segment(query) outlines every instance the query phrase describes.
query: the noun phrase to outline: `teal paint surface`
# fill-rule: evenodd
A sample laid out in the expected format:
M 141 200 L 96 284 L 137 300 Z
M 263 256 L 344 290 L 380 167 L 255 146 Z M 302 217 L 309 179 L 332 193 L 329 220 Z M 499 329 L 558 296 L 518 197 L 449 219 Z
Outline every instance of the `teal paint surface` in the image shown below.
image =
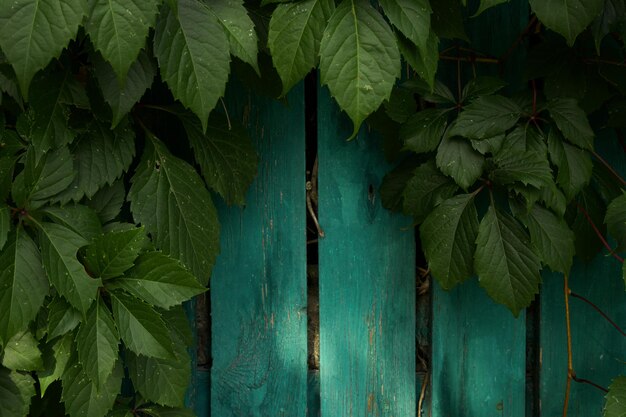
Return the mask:
M 619 375 L 626 375 L 626 339 L 591 307 L 579 299 L 569 297 L 572 338 L 573 366 L 577 376 L 608 388 L 612 379 Z M 567 374 L 567 351 L 563 276 L 559 274 L 546 274 L 542 288 L 540 337 L 541 341 L 541 372 L 540 377 L 541 417 L 562 416 Z M 595 304 L 623 329 L 626 322 L 626 296 L 620 263 L 603 250 L 591 263 L 575 262 L 570 275 L 569 284 L 571 291 L 583 296 Z M 569 405 L 568 417 L 600 416 L 604 405 L 604 393 L 589 385 L 572 382 Z M 623 157 L 623 150 L 615 137 L 604 135 L 596 139 L 596 148 L 622 175 L 626 174 L 626 164 Z
M 352 124 L 331 99 L 326 89 L 321 89 L 318 104 L 319 221 L 327 236 L 319 241 L 320 341 L 320 369 L 321 415 L 325 417 L 415 417 L 416 404 L 415 367 L 415 249 L 411 220 L 391 213 L 381 207 L 378 191 L 382 177 L 389 170 L 377 139 L 363 128 L 356 140 L 346 141 L 352 131 Z
M 220 207 L 221 251 L 211 281 L 212 334 L 211 415 L 215 417 L 304 417 L 307 403 L 306 274 L 304 114 L 303 88 L 299 85 L 288 96 L 288 107 L 274 100 L 256 97 L 247 91 L 233 89 L 227 94 L 231 118 L 243 120 L 254 140 L 260 157 L 259 173 L 246 197 L 246 207 Z

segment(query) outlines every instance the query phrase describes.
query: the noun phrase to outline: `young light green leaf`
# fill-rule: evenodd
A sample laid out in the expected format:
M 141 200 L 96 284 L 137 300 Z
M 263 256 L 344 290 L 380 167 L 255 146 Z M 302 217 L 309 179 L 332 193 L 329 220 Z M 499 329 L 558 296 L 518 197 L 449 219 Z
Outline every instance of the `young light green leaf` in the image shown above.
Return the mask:
M 606 401 L 603 413 L 603 417 L 622 417 L 626 416 L 626 377 L 620 376 L 613 380 L 606 395 Z
M 415 169 L 412 178 L 409 179 L 403 193 L 403 213 L 413 216 L 416 222 L 419 223 L 430 213 L 432 209 L 446 199 L 452 196 L 458 188 L 456 184 L 438 170 L 432 159 Z
M 63 147 L 47 153 L 37 162 L 35 152 L 32 148 L 27 154 L 24 169 L 24 181 L 23 188 L 25 192 L 23 198 L 26 200 L 18 203 L 26 204 L 31 209 L 38 208 L 42 206 L 56 195 L 64 190 L 71 184 L 74 179 L 73 163 L 72 158 L 67 147 Z M 19 183 L 14 183 L 13 187 L 20 187 Z
M 541 188 L 553 182 L 552 172 L 546 154 L 532 151 L 525 151 L 516 153 L 506 152 L 500 152 L 493 160 L 496 166 L 490 175 L 494 182 L 502 184 L 510 184 L 516 182 L 520 182 L 526 185 L 531 185 L 537 188 Z
M 493 137 L 505 132 L 516 124 L 521 115 L 521 109 L 515 102 L 508 98 L 497 95 L 481 96 L 465 107 L 451 128 L 450 136 L 460 136 L 477 140 Z
M 435 33 L 431 31 L 424 48 L 420 49 L 401 34 L 396 33 L 396 36 L 399 49 L 402 55 L 409 64 L 428 85 L 430 89 L 434 89 L 435 81 L 435 76 L 437 71 L 439 59 L 439 39 Z
M 437 150 L 436 162 L 439 169 L 446 175 L 452 177 L 459 186 L 466 190 L 481 176 L 485 160 L 483 156 L 472 148 L 470 141 L 466 139 L 458 137 L 450 136 L 446 133 Z
M 450 289 L 473 274 L 473 258 L 476 247 L 475 243 L 478 231 L 478 220 L 477 213 L 474 203 L 474 194 L 462 194 L 444 201 L 429 214 L 420 227 L 420 235 L 425 256 L 433 276 L 445 290 Z
M 167 83 L 175 98 L 197 115 L 201 121 L 204 130 L 207 125 L 208 115 L 224 92 L 226 83 L 228 79 L 230 58 L 229 49 L 229 42 L 223 28 L 214 15 L 202 4 L 195 0 L 177 0 L 177 9 L 163 8 L 158 20 L 154 38 L 154 53 L 158 60 L 162 78 Z
M 147 237 L 143 228 L 135 228 L 127 230 L 107 233 L 100 236 L 85 249 L 84 263 L 93 275 L 105 279 L 115 278 L 122 275 L 129 269 L 133 267 L 135 260 L 146 243 Z
M 135 298 L 120 292 L 112 291 L 111 296 L 113 311 L 118 330 L 122 340 L 128 349 L 137 354 L 152 357 L 163 359 L 170 359 L 174 356 L 174 352 L 172 348 L 172 341 L 167 328 L 160 315 L 147 304 Z
M 118 358 L 118 352 L 119 336 L 111 313 L 99 296 L 87 314 L 86 319 L 81 325 L 76 337 L 76 348 L 79 360 L 85 373 L 98 389 L 104 385 L 112 371 Z
M 67 334 L 56 340 L 52 346 L 48 347 L 49 351 L 44 351 L 44 370 L 37 373 L 42 397 L 44 396 L 47 389 L 53 382 L 61 378 L 66 368 L 73 351 L 73 334 Z
M 575 252 L 574 241 L 574 235 L 565 221 L 548 210 L 536 204 L 523 219 L 528 228 L 533 246 L 537 249 L 537 253 L 545 264 L 549 266 L 553 271 L 568 274 L 572 265 L 573 257 Z
M 15 372 L 11 372 L 10 376 L 20 392 L 22 399 L 23 406 L 20 416 L 25 416 L 29 415 L 30 406 L 31 402 L 31 398 L 36 395 L 35 382 L 33 378 L 30 374 L 23 373 L 13 371 Z
M 158 252 L 149 252 L 139 256 L 135 263 L 135 267 L 129 271 L 122 277 L 112 282 L 114 287 L 123 289 L 129 293 L 153 306 L 168 309 L 204 292 L 206 288 L 199 284 L 195 277 L 176 260 Z
M 41 353 L 38 347 L 38 342 L 30 331 L 27 330 L 16 334 L 6 342 L 2 359 L 2 365 L 7 368 L 18 371 L 33 371 L 43 369 L 43 363 Z
M 589 124 L 587 117 L 582 109 L 578 105 L 576 100 L 571 98 L 560 98 L 549 101 L 546 106 L 552 118 L 563 135 L 567 140 L 581 148 L 592 150 L 593 146 L 594 133 Z
M 0 404 L 3 404 L 0 408 L 0 417 L 9 417 L 24 416 L 23 412 L 25 404 L 19 388 L 11 376 L 12 374 L 10 370 L 5 368 L 0 367 Z
M 205 134 L 197 119 L 192 114 L 179 113 L 189 140 L 190 144 L 194 151 L 194 156 L 200 167 L 204 178 L 208 185 L 222 196 L 227 204 L 245 205 L 245 193 L 256 175 L 258 160 L 255 148 L 251 140 L 243 126 L 231 123 L 222 115 L 214 113 L 209 117 L 208 126 Z
M 406 123 L 401 126 L 399 136 L 403 143 L 405 148 L 417 153 L 423 153 L 433 151 L 439 144 L 447 126 L 448 110 L 444 109 L 425 109 L 413 115 Z
M 112 185 L 103 187 L 94 194 L 94 196 L 86 201 L 87 205 L 97 212 L 98 215 L 102 224 L 108 223 L 117 217 L 125 200 L 126 192 L 123 181 L 117 179 Z
M 151 86 L 156 73 L 156 66 L 154 60 L 148 56 L 146 52 L 140 51 L 136 61 L 132 63 L 126 75 L 126 81 L 123 87 L 119 85 L 119 81 L 111 66 L 98 56 L 95 59 L 95 72 L 104 100 L 110 105 L 112 112 L 111 128 L 115 128 L 123 118 L 141 98 L 147 89 Z
M 490 8 L 498 5 L 503 3 L 507 3 L 509 0 L 480 0 L 480 5 L 473 17 L 476 17 L 482 13 L 486 10 Z
M 477 247 L 475 257 L 474 268 L 478 275 L 480 283 L 485 289 L 492 299 L 508 307 L 515 316 L 519 315 L 520 310 L 526 307 L 530 304 L 538 290 L 541 279 L 539 272 L 541 267 L 539 259 L 530 248 L 530 241 L 524 229 L 509 215 L 490 206 L 485 217 L 481 220 L 476 241 Z
M 427 49 L 427 44 L 430 33 L 430 16 L 432 11 L 428 0 L 380 0 L 379 3 L 382 7 L 387 17 L 390 21 L 400 32 L 420 49 L 422 55 Z
M 601 11 L 604 4 L 604 0 L 530 0 L 530 5 L 532 10 L 543 24 L 550 29 L 564 36 L 571 47 L 574 43 L 576 38 L 595 18 Z
M 113 406 L 116 398 L 120 391 L 124 372 L 120 360 L 104 384 L 99 387 L 92 383 L 80 365 L 74 358 L 73 365 L 67 368 L 62 377 L 63 388 L 62 395 L 62 399 L 65 404 L 65 408 L 70 417 L 104 417 Z
M 49 284 L 42 266 L 40 253 L 36 245 L 20 225 L 9 237 L 7 245 L 0 253 L 0 340 L 5 342 L 19 332 L 27 329 L 28 324 L 35 318 L 49 290 Z
M 58 224 L 43 222 L 39 224 L 43 264 L 50 281 L 60 295 L 64 297 L 74 307 L 85 314 L 96 297 L 97 290 L 101 285 L 100 279 L 93 279 L 86 272 L 83 266 L 77 259 L 77 252 L 79 248 L 88 244 L 86 240 L 71 230 Z
M 158 10 L 161 0 L 89 0 L 89 16 L 85 24 L 85 28 L 94 46 L 111 65 L 118 77 L 122 86 L 126 83 L 126 76 L 145 44 L 149 29 L 154 26 Z
M 260 76 L 259 68 L 257 62 L 258 45 L 258 40 L 253 21 L 249 17 L 243 3 L 243 0 L 204 0 L 204 3 L 216 17 L 218 21 L 222 26 L 228 37 L 230 48 L 230 53 L 253 67 Z
M 146 144 L 144 155 L 132 180 L 132 184 L 128 197 L 135 222 L 142 224 L 152 236 L 156 246 L 167 254 L 182 261 L 194 274 L 202 284 L 206 284 L 219 249 L 219 224 L 216 210 L 209 193 L 200 177 L 190 165 L 170 154 L 163 144 L 152 136 Z
M 589 154 L 582 150 L 563 141 L 559 134 L 551 131 L 548 138 L 548 147 L 551 161 L 558 167 L 557 182 L 563 191 L 568 201 L 572 200 L 579 191 L 588 184 L 591 178 L 593 165 L 590 158 Z
M 46 66 L 51 59 L 58 57 L 63 49 L 75 35 L 85 14 L 86 4 L 85 0 L 1 0 L 0 5 L 0 47 L 15 70 L 23 96 L 28 97 L 29 84 L 35 73 Z
M 604 222 L 607 226 L 609 234 L 618 242 L 618 246 L 615 250 L 618 252 L 622 251 L 626 249 L 626 194 L 623 194 L 612 201 L 608 206 Z
M 130 351 L 127 360 L 129 374 L 134 386 L 141 395 L 147 400 L 162 405 L 176 407 L 184 407 L 185 393 L 190 382 L 191 373 L 189 356 L 183 343 L 177 340 L 174 344 L 175 352 L 175 358 L 167 360 L 134 355 Z
M 48 340 L 51 340 L 59 336 L 66 335 L 79 325 L 81 321 L 82 317 L 81 313 L 70 305 L 60 296 L 56 296 L 48 305 Z
M 306 0 L 295 3 L 288 3 L 279 5 L 272 14 L 269 26 L 268 44 L 274 64 L 283 84 L 282 95 L 284 95 L 313 68 L 318 64 L 320 44 L 324 30 L 335 8 L 334 0 Z
M 380 14 L 365 0 L 344 0 L 334 12 L 324 32 L 320 47 L 320 67 L 322 84 L 327 85 L 340 106 L 353 121 L 354 128 L 350 138 L 354 138 L 366 117 L 377 109 L 383 101 L 389 98 L 395 80 L 400 74 L 400 56 L 395 39 L 391 30 Z
M 0 251 L 2 250 L 7 241 L 9 233 L 11 229 L 11 215 L 10 210 L 8 206 L 4 204 L 0 204 Z

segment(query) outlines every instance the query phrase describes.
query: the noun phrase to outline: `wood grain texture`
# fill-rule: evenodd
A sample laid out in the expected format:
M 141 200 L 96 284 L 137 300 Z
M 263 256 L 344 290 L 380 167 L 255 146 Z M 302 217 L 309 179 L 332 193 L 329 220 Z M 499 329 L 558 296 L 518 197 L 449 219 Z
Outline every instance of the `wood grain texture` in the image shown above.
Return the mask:
M 352 126 L 347 117 L 339 111 L 325 88 L 318 95 L 319 221 L 327 237 L 319 240 L 320 354 L 321 414 L 325 417 L 410 417 L 415 415 L 416 406 L 415 385 L 415 251 L 413 234 L 409 219 L 393 214 L 382 208 L 378 192 L 382 177 L 389 170 L 377 139 L 363 128 L 357 139 L 347 142 Z
M 306 274 L 304 112 L 303 87 L 298 85 L 288 96 L 288 105 L 269 99 L 261 98 L 241 89 L 233 90 L 227 95 L 231 117 L 243 120 L 254 140 L 260 157 L 259 173 L 246 197 L 246 207 L 220 207 L 221 251 L 211 279 L 212 334 L 213 366 L 211 376 L 211 415 L 222 417 L 305 417 L 307 401 Z
M 526 334 L 525 317 L 523 313 L 516 320 L 506 308 L 493 302 L 479 286 L 477 280 L 473 278 L 450 292 L 443 291 L 436 283 L 433 288 L 432 351 L 432 408 L 430 412 L 433 417 L 485 417 L 496 416 L 519 417 L 525 414 L 525 356 Z M 514 0 L 507 4 L 500 5 L 483 13 L 477 18 L 469 19 L 467 30 L 473 48 L 498 58 L 506 52 L 526 26 L 529 14 L 527 1 Z M 509 92 L 514 91 L 521 81 L 523 55 L 518 50 L 505 64 Z M 447 84 L 456 86 L 456 63 L 441 66 L 440 73 Z M 477 63 L 476 72 L 483 75 L 499 75 L 498 65 Z M 463 64 L 462 69 L 465 82 L 473 73 L 471 65 Z M 470 10 L 475 10 L 476 2 L 471 2 Z
M 607 388 L 613 378 L 619 375 L 626 375 L 626 339 L 595 311 L 581 300 L 569 297 L 572 337 L 573 367 L 578 377 L 586 379 Z M 567 372 L 567 353 L 563 277 L 559 274 L 546 274 L 542 287 L 540 332 L 541 348 L 541 370 L 540 379 L 541 417 L 562 416 Z M 588 299 L 600 308 L 614 321 L 623 328 L 626 324 L 626 294 L 622 277 L 621 264 L 603 250 L 591 263 L 575 262 L 569 279 L 570 289 Z M 589 385 L 572 382 L 568 417 L 600 416 L 604 403 L 604 393 Z M 626 164 L 623 157 L 623 151 L 615 137 L 605 135 L 596 139 L 596 148 L 622 175 L 626 174 Z

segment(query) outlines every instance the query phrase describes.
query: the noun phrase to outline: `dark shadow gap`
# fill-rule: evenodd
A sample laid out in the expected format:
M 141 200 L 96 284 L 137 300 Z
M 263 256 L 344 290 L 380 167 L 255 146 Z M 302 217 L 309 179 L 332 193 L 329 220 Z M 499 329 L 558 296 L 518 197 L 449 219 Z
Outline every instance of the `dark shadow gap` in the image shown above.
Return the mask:
M 541 362 L 540 331 L 541 293 L 539 293 L 533 302 L 526 310 L 526 407 L 526 417 L 540 417 L 540 378 Z

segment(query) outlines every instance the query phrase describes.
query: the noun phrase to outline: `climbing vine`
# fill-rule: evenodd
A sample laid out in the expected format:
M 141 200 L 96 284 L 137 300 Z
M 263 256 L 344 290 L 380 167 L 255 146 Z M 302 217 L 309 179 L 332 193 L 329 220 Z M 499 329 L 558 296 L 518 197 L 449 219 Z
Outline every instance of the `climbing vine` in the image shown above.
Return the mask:
M 384 206 L 411 216 L 418 227 L 429 271 L 445 290 L 475 276 L 489 295 L 517 315 L 535 299 L 544 267 L 568 276 L 575 255 L 587 260 L 603 249 L 623 264 L 619 252 L 626 248 L 626 181 L 595 149 L 596 136 L 624 145 L 621 130 L 626 124 L 625 0 L 528 1 L 529 25 L 500 57 L 478 50 L 464 29 L 468 21 L 508 0 L 379 0 L 375 7 L 368 0 L 0 0 L 0 416 L 192 416 L 183 403 L 191 372 L 187 347 L 193 342 L 182 303 L 205 291 L 219 248 L 219 223 L 215 200 L 241 205 L 258 166 L 254 147 L 244 128 L 229 117 L 222 99 L 232 73 L 260 93 L 282 98 L 313 69 L 354 125 L 349 140 L 355 140 L 364 122 L 382 133 L 388 158 L 398 166 L 386 176 L 381 191 Z M 626 401 L 626 379 L 618 378 L 610 388 L 605 416 L 622 415 Z M 514 72 L 510 60 L 521 53 L 527 55 L 525 73 Z M 438 69 L 443 62 L 456 64 L 455 76 L 448 80 Z

